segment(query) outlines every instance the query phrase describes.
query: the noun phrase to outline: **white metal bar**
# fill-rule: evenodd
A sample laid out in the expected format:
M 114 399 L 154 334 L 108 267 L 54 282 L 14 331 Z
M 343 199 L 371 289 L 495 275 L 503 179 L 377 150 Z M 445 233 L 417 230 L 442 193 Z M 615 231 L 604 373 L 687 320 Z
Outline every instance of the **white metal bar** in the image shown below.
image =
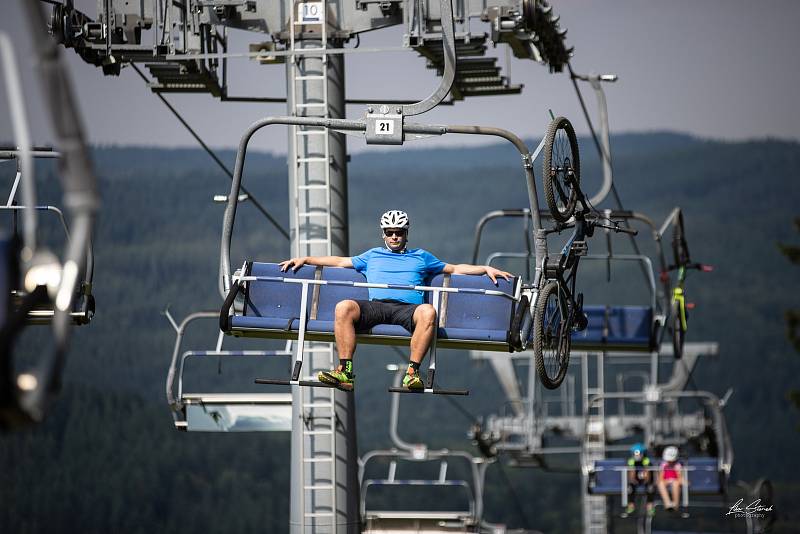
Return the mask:
M 432 300 L 433 300 L 433 306 L 436 312 L 436 318 L 434 322 L 433 334 L 432 337 L 429 350 L 430 354 L 429 373 L 435 373 L 436 365 L 436 344 L 438 336 L 438 322 L 440 299 L 440 288 L 434 288 Z M 433 380 L 431 383 L 426 385 L 430 388 L 433 388 Z
M 326 457 L 318 457 L 304 458 L 303 462 L 310 463 L 315 463 L 330 462 L 332 459 L 332 457 Z
M 514 301 L 514 296 L 498 290 L 465 288 L 402 285 L 359 282 L 319 280 L 287 278 L 274 276 L 233 276 L 234 281 L 238 280 L 243 281 L 260 281 L 305 284 L 326 285 L 336 285 L 358 287 L 401 290 L 405 291 L 410 290 L 444 293 L 442 292 L 453 293 L 479 294 L 504 297 Z M 313 240 L 301 240 L 304 242 L 324 242 L 324 239 L 315 239 Z
M 303 433 L 305 435 L 329 435 L 333 433 L 333 431 L 331 430 L 304 430 Z
M 307 320 L 306 316 L 308 296 L 308 284 L 303 284 L 301 296 L 300 318 L 300 326 L 298 336 L 298 341 L 297 352 L 295 360 L 295 368 L 298 361 L 302 367 L 303 362 L 303 358 L 305 337 Z M 294 367 L 292 371 L 294 374 Z
M 9 195 L 6 206 L 8 207 L 12 206 L 16 193 L 17 188 L 19 184 L 21 176 L 21 173 L 18 169 L 16 173 L 15 179 L 12 185 L 12 188 Z
M 323 184 L 304 184 L 297 187 L 300 190 L 307 190 L 322 189 L 327 187 Z
M 444 483 L 446 480 L 447 471 L 448 465 L 446 460 L 442 460 L 440 463 L 440 467 L 438 481 L 440 483 Z

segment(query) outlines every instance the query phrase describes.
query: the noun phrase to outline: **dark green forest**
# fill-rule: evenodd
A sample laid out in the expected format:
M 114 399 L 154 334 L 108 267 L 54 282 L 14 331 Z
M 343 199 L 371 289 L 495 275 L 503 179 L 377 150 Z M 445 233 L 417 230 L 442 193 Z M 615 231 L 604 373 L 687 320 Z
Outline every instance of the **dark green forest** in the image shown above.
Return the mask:
M 220 308 L 217 277 L 223 205 L 212 203 L 212 195 L 229 192 L 229 180 L 202 150 L 98 146 L 93 152 L 103 200 L 94 242 L 97 315 L 89 326 L 75 328 L 61 397 L 42 425 L 0 436 L 0 532 L 286 532 L 289 526 L 289 433 L 189 434 L 174 430 L 164 391 L 175 335 L 163 312 L 167 307 L 178 320 L 193 311 Z M 800 414 L 788 400 L 788 391 L 800 388 L 800 358 L 785 336 L 784 311 L 796 307 L 800 283 L 797 269 L 781 254 L 778 243 L 798 244 L 792 221 L 800 209 L 800 143 L 780 141 L 719 142 L 670 133 L 618 135 L 612 138 L 616 186 L 624 206 L 661 222 L 675 205 L 683 208 L 692 257 L 715 266 L 714 273 L 689 277 L 687 291 L 696 303 L 688 341 L 719 341 L 720 357 L 700 362 L 692 380 L 697 386 L 722 396 L 731 387 L 735 390 L 725 410 L 735 449 L 732 481 L 770 478 L 776 486 L 776 532 L 800 532 L 800 478 L 794 454 L 800 449 Z M 355 254 L 378 243 L 377 217 L 388 208 L 406 209 L 412 218 L 410 245 L 427 248 L 449 263 L 470 262 L 475 224 L 487 210 L 524 207 L 527 198 L 518 154 L 505 145 L 431 150 L 415 144 L 402 150 L 376 150 L 353 156 L 349 166 L 350 252 Z M 486 520 L 546 532 L 579 532 L 581 484 L 576 462 L 562 461 L 567 473 L 494 465 L 489 470 L 485 504 Z M 401 433 L 405 440 L 478 452 L 466 435 L 472 418 L 496 413 L 503 396 L 490 368 L 471 362 L 462 351 L 441 351 L 441 382 L 470 387 L 471 395 L 451 402 L 441 398 L 402 399 Z M 356 395 L 359 453 L 388 446 L 389 375 L 384 365 L 400 361 L 391 349 L 361 347 L 356 362 L 359 380 Z M 287 367 L 285 360 L 197 365 L 187 372 L 187 390 L 263 391 L 251 378 L 279 373 Z M 278 220 L 288 227 L 286 163 L 283 156 L 260 152 L 247 157 L 244 183 Z M 286 259 L 288 242 L 247 202 L 237 216 L 232 261 Z M 481 245 L 481 261 L 493 250 L 521 250 L 521 226 L 518 221 L 489 226 Z M 49 163 L 38 163 L 39 203 L 60 204 L 56 169 Z M 590 139 L 581 139 L 584 187 L 591 194 L 600 183 L 600 167 Z M 217 337 L 216 323 L 209 321 L 189 333 L 184 348 L 211 349 Z M 625 273 L 615 273 L 612 288 L 595 293 L 610 299 L 640 298 Z M 742 531 L 743 525 L 720 515 L 714 523 L 682 526 L 684 530 Z M 18 350 L 40 351 L 44 327 L 28 327 Z M 43 219 L 42 232 L 55 248 L 64 245 L 55 225 Z M 0 176 L 10 187 L 14 164 L 0 165 Z M 643 231 L 638 238 L 644 252 L 652 252 L 652 239 Z M 249 341 L 247 347 L 277 348 L 281 343 Z M 585 274 L 592 285 L 604 283 L 604 275 Z M 232 167 L 235 153 L 222 150 L 221 157 Z M 629 246 L 620 238 L 614 250 L 625 253 Z M 605 251 L 602 239 L 589 247 Z

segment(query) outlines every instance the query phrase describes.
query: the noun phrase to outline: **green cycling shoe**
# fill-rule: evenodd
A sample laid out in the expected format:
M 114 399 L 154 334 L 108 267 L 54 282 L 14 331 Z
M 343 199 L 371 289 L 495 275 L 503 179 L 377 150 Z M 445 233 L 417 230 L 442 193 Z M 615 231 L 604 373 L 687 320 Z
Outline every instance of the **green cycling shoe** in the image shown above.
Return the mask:
M 420 390 L 424 389 L 425 385 L 418 373 L 408 374 L 408 373 L 404 376 L 402 384 L 404 388 L 411 390 Z
M 354 387 L 354 380 L 355 376 L 339 369 L 328 371 L 320 371 L 318 374 L 318 380 L 323 383 L 339 387 L 345 389 L 352 390 Z

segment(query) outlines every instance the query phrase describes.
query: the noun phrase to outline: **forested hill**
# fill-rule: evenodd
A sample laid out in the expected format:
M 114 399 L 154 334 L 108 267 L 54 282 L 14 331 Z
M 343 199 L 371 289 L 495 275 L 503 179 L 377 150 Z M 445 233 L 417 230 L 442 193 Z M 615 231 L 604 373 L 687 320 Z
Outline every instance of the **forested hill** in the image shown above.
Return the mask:
M 76 330 L 66 372 L 64 394 L 44 424 L 0 439 L 0 532 L 214 532 L 287 531 L 289 435 L 189 435 L 174 431 L 163 389 L 175 336 L 163 312 L 167 305 L 177 320 L 198 309 L 218 309 L 217 275 L 223 206 L 212 202 L 213 195 L 228 192 L 229 180 L 203 151 L 99 146 L 94 152 L 104 200 L 95 238 L 95 292 L 98 313 L 91 325 Z M 779 252 L 777 242 L 800 242 L 791 222 L 800 212 L 800 143 L 771 140 L 732 143 L 703 140 L 671 132 L 613 136 L 612 143 L 617 192 L 624 206 L 661 222 L 675 205 L 683 207 L 692 257 L 715 266 L 713 274 L 690 276 L 686 290 L 698 306 L 692 313 L 689 341 L 719 341 L 720 358 L 702 362 L 692 378 L 695 385 L 722 395 L 731 386 L 735 390 L 725 410 L 735 446 L 734 480 L 766 476 L 776 482 L 782 520 L 776 532 L 799 532 L 800 515 L 788 504 L 800 500 L 800 485 L 794 460 L 800 447 L 800 415 L 787 402 L 787 390 L 800 388 L 800 358 L 785 340 L 784 310 L 799 306 L 800 274 Z M 433 150 L 412 143 L 405 148 L 356 154 L 349 165 L 350 253 L 378 244 L 377 216 L 388 208 L 406 209 L 412 217 L 411 244 L 429 249 L 450 263 L 471 261 L 474 224 L 489 209 L 528 207 L 520 156 L 508 145 Z M 579 476 L 491 468 L 486 502 L 487 520 L 551 532 L 576 532 L 580 527 Z M 459 351 L 442 351 L 442 383 L 468 386 L 473 392 L 455 408 L 443 399 L 402 399 L 404 439 L 476 451 L 464 436 L 470 422 L 461 412 L 481 416 L 497 411 L 502 394 L 489 368 L 474 365 Z M 386 364 L 398 361 L 389 349 L 359 348 L 357 402 L 360 452 L 389 445 Z M 274 261 L 288 257 L 287 241 L 250 205 L 244 204 L 237 217 L 232 258 L 234 265 L 246 258 Z M 288 198 L 284 157 L 253 152 L 245 165 L 245 184 L 276 218 L 288 227 Z M 198 364 L 186 378 L 197 390 L 223 379 L 234 390 L 253 390 L 252 377 L 286 372 L 286 361 L 242 365 Z M 488 227 L 480 257 L 496 250 L 521 250 L 522 229 L 518 222 Z M 599 186 L 600 167 L 590 139 L 581 139 L 584 188 L 591 194 Z M 40 203 L 58 204 L 53 169 L 43 162 L 39 167 Z M 211 321 L 188 336 L 184 348 L 211 349 L 216 339 L 216 325 Z M 21 348 L 37 346 L 43 330 L 30 328 Z M 616 275 L 618 295 L 626 295 L 635 281 Z M 654 250 L 646 231 L 638 238 L 644 252 Z M 0 175 L 8 184 L 14 168 L 0 165 Z M 589 244 L 593 252 L 605 251 L 602 237 Z M 221 157 L 232 167 L 235 153 L 223 150 Z M 618 238 L 615 251 L 628 251 L 625 240 Z M 614 207 L 611 196 L 600 208 Z

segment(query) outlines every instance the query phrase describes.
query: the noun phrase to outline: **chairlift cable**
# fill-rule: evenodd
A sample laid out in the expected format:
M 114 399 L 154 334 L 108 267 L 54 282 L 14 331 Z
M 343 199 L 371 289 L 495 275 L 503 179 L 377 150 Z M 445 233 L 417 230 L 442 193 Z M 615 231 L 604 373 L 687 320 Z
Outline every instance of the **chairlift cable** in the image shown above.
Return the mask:
M 174 115 L 178 120 L 225 173 L 232 180 L 234 175 L 221 160 L 200 137 L 188 123 L 183 118 L 180 114 L 161 94 L 154 93 Z M 290 238 L 289 233 L 283 228 L 277 220 L 273 218 L 251 192 L 241 185 L 241 191 L 248 195 L 249 199 L 252 203 L 275 227 L 288 241 Z M 150 83 L 146 76 L 145 76 L 134 62 L 130 64 L 136 72 L 146 83 Z

